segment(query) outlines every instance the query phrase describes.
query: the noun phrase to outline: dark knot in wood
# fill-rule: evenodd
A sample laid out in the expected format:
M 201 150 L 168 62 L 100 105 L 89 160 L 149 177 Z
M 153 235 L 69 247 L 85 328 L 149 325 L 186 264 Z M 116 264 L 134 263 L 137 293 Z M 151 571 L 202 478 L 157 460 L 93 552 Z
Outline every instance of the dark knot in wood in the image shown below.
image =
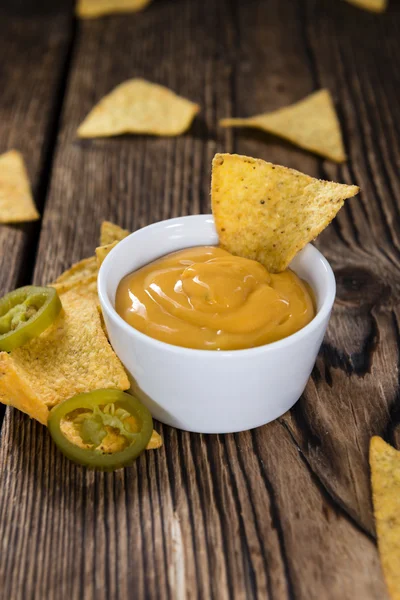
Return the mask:
M 337 301 L 348 306 L 369 309 L 373 306 L 380 305 L 386 303 L 390 296 L 391 291 L 389 286 L 373 273 L 365 268 L 359 267 L 346 267 L 336 271 L 335 274 L 337 286 Z

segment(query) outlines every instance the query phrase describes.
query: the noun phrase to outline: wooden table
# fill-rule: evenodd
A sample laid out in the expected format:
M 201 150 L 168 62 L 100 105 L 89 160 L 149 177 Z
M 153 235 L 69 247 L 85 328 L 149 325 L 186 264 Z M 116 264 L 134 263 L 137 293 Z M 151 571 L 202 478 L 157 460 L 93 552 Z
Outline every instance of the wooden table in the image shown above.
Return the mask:
M 399 127 L 400 51 L 400 7 L 394 0 L 385 15 L 372 15 L 338 0 L 157 0 L 141 14 L 77 23 L 70 2 L 7 0 L 0 9 L 0 152 L 16 147 L 24 153 L 42 222 L 14 227 L 0 226 L 0 293 L 23 284 L 49 282 L 73 262 L 94 253 L 101 221 L 106 218 L 132 230 L 163 218 L 209 211 L 210 162 L 216 151 L 238 152 L 290 166 L 315 176 L 361 185 L 362 195 L 350 201 L 316 243 L 336 270 L 338 293 L 331 323 L 306 392 L 291 412 L 263 428 L 234 435 L 194 435 L 156 424 L 164 439 L 163 449 L 144 454 L 134 467 L 111 474 L 93 473 L 68 462 L 56 451 L 45 428 L 15 410 L 2 410 L 0 461 L 0 597 L 14 600 L 113 599 L 323 599 L 380 600 L 386 597 L 376 546 L 371 504 L 367 455 L 369 438 L 376 433 L 400 447 L 399 359 L 400 239 Z M 117 84 L 135 75 L 162 83 L 200 104 L 203 112 L 186 135 L 177 138 L 127 137 L 79 141 L 75 130 L 93 104 Z M 342 167 L 323 161 L 273 138 L 252 132 L 223 130 L 216 125 L 221 117 L 250 115 L 284 106 L 323 86 L 330 89 L 336 101 L 349 158 Z

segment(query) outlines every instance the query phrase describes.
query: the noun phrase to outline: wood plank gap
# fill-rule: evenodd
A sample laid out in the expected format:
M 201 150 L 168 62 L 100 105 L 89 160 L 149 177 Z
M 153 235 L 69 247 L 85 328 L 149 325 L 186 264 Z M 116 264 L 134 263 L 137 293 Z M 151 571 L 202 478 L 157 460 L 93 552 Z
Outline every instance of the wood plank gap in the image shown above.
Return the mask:
M 61 68 L 55 96 L 54 106 L 48 127 L 47 142 L 45 149 L 42 167 L 40 171 L 38 188 L 35 197 L 35 201 L 40 213 L 43 214 L 45 209 L 51 177 L 53 163 L 60 125 L 65 96 L 70 72 L 71 68 L 75 45 L 77 22 L 75 18 L 71 17 L 71 36 L 66 50 L 63 64 Z M 40 239 L 42 219 L 35 224 L 34 230 L 25 250 L 25 259 L 21 263 L 21 268 L 17 278 L 16 287 L 31 283 L 37 255 L 39 238 Z
M 294 586 L 290 571 L 285 542 L 283 529 L 278 506 L 274 490 L 272 484 L 267 475 L 265 466 L 262 460 L 260 459 L 261 453 L 255 434 L 255 430 L 251 430 L 250 433 L 255 455 L 257 459 L 261 475 L 270 500 L 270 513 L 271 521 L 277 533 L 287 584 L 288 594 L 288 600 L 296 600 Z
M 70 36 L 66 45 L 65 54 L 60 71 L 60 75 L 56 84 L 57 90 L 47 129 L 44 136 L 42 165 L 39 169 L 38 183 L 35 192 L 35 202 L 41 214 L 43 214 L 45 206 L 49 184 L 51 176 L 51 169 L 59 126 L 66 86 L 66 82 L 70 69 L 74 43 L 76 26 L 76 22 L 72 14 L 72 5 L 71 8 L 71 19 L 68 25 L 70 32 Z M 23 248 L 21 257 L 14 284 L 15 288 L 31 283 L 35 264 L 42 223 L 42 219 L 29 225 L 29 234 L 26 242 Z M 6 408 L 4 405 L 0 405 L 0 445 L 1 443 L 1 434 Z

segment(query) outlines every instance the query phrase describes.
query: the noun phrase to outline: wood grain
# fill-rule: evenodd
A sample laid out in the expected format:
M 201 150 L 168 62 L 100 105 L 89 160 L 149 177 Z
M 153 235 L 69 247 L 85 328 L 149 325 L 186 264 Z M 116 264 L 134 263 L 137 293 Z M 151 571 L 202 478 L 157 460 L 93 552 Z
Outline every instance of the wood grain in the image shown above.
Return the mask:
M 396 5 L 383 17 L 364 13 L 345 3 L 311 0 L 290 2 L 158 0 L 141 14 L 78 23 L 57 139 L 33 279 L 46 283 L 74 261 L 94 253 L 101 221 L 107 218 L 131 229 L 171 216 L 209 211 L 210 160 L 216 151 L 237 151 L 291 166 L 316 176 L 357 183 L 364 189 L 360 198 L 350 202 L 317 243 L 336 269 L 338 295 L 329 331 L 307 390 L 295 408 L 278 421 L 251 432 L 224 436 L 193 435 L 157 424 L 164 439 L 164 448 L 141 457 L 132 468 L 112 474 L 93 473 L 77 467 L 60 456 L 43 427 L 14 410 L 7 410 L 0 447 L 0 585 L 5 597 L 60 599 L 190 598 L 347 599 L 383 600 L 386 596 L 373 534 L 366 453 L 369 436 L 378 432 L 395 442 L 400 436 L 398 398 L 398 301 L 399 297 L 398 182 L 396 175 L 399 141 L 396 119 L 398 71 L 394 60 L 398 53 L 400 14 Z M 136 75 L 156 81 L 201 104 L 202 112 L 190 131 L 180 138 L 125 137 L 103 140 L 77 140 L 76 128 L 94 103 L 121 81 Z M 254 132 L 221 130 L 216 125 L 220 117 L 251 115 L 287 104 L 322 86 L 328 86 L 334 94 L 344 131 L 350 161 L 340 168 L 272 138 Z
M 396 4 L 381 20 L 362 14 L 357 28 L 349 26 L 354 8 L 339 4 L 334 9 L 328 1 L 318 5 L 311 2 L 302 14 L 304 36 L 308 41 L 309 57 L 317 86 L 326 86 L 335 91 L 342 118 L 350 160 L 342 169 L 323 163 L 320 176 L 346 181 L 356 181 L 362 189 L 360 196 L 347 204 L 334 225 L 323 234 L 317 243 L 334 267 L 338 286 L 337 300 L 328 333 L 312 379 L 304 397 L 286 421 L 314 470 L 332 494 L 362 527 L 372 533 L 374 529 L 369 490 L 368 446 L 370 437 L 375 434 L 385 435 L 395 444 L 391 432 L 399 423 L 398 367 L 399 359 L 399 332 L 398 309 L 400 289 L 398 232 L 399 228 L 399 181 L 395 166 L 399 159 L 399 139 L 393 127 L 398 108 L 398 99 L 388 102 L 393 89 L 400 84 L 399 71 L 391 68 L 394 39 L 399 40 L 397 34 L 400 12 Z M 378 61 L 376 39 L 382 39 Z
M 43 207 L 46 189 L 48 164 L 51 159 L 52 144 L 62 88 L 64 72 L 72 30 L 70 3 L 65 1 L 58 3 L 57 10 L 47 1 L 40 0 L 31 8 L 29 18 L 21 5 L 11 2 L 4 2 L 0 8 L 0 54 L 2 58 L 0 72 L 0 154 L 14 148 L 21 151 L 25 160 L 36 203 L 40 211 Z M 40 223 L 29 223 L 14 226 L 0 225 L 0 296 L 21 284 L 29 283 L 32 273 Z M 4 410 L 0 410 L 0 428 Z

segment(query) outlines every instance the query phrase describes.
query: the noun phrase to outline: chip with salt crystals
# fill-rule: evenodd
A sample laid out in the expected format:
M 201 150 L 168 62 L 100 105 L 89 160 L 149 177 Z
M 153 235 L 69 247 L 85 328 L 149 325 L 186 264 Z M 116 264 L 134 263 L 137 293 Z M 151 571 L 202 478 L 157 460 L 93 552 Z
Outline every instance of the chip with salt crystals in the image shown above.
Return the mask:
M 118 240 L 106 245 L 98 247 L 96 249 L 97 266 L 99 269 L 101 265 L 104 260 L 108 254 L 119 242 Z
M 374 436 L 371 440 L 370 447 L 370 457 L 372 492 L 380 558 L 387 586 L 392 600 L 400 600 L 400 453 L 378 436 Z
M 38 220 L 40 216 L 35 206 L 32 195 L 29 181 L 22 155 L 14 149 L 1 155 L 0 156 L 0 223 L 15 223 Z
M 110 244 L 116 241 L 120 241 L 126 237 L 130 234 L 130 232 L 111 222 L 107 221 L 103 221 L 101 225 L 100 240 L 100 246 L 105 246 Z
M 286 269 L 293 258 L 306 244 L 314 239 L 334 218 L 346 199 L 356 195 L 359 191 L 358 186 L 321 181 L 294 170 L 249 157 L 229 154 L 218 154 L 213 158 L 211 191 L 212 201 L 212 209 L 221 246 L 233 254 L 259 261 L 272 273 L 280 272 Z
M 220 120 L 220 125 L 224 127 L 245 127 L 256 128 L 285 139 L 300 147 L 338 162 L 344 162 L 346 159 L 340 125 L 329 90 L 322 89 L 294 104 L 275 111 L 243 119 L 233 118 Z
M 163 86 L 140 79 L 131 79 L 120 84 L 97 104 L 86 117 L 78 129 L 78 137 L 85 138 L 114 136 L 128 133 L 147 134 L 163 136 L 177 136 L 188 129 L 199 110 L 198 105 L 180 96 Z
M 388 0 L 345 0 L 349 3 L 366 10 L 372 12 L 376 12 L 380 13 L 385 11 L 388 5 Z
M 61 296 L 63 310 L 57 320 L 43 333 L 26 344 L 8 354 L 4 352 L 0 352 L 0 402 L 13 406 L 44 424 L 47 423 L 49 409 L 56 404 L 79 393 L 105 388 L 125 390 L 129 388 L 129 381 L 121 363 L 109 343 L 101 326 L 99 314 L 95 302 L 77 295 L 73 290 Z
M 150 4 L 152 0 L 78 0 L 76 11 L 77 16 L 82 19 L 92 19 L 110 14 L 121 13 L 137 12 L 143 9 Z

